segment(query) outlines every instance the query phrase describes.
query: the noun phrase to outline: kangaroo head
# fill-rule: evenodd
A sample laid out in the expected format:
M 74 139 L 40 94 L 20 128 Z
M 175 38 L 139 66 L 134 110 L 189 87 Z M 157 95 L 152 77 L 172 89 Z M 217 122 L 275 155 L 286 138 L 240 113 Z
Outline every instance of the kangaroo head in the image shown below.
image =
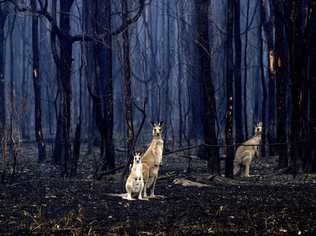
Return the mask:
M 153 137 L 161 137 L 162 133 L 162 130 L 163 122 L 153 123 L 152 121 L 153 131 L 152 130 Z
M 261 134 L 262 132 L 263 127 L 263 123 L 261 122 L 260 122 L 256 125 L 255 130 L 255 134 Z
M 141 154 L 139 153 L 135 153 L 134 156 L 134 163 L 138 163 L 137 164 L 141 163 Z

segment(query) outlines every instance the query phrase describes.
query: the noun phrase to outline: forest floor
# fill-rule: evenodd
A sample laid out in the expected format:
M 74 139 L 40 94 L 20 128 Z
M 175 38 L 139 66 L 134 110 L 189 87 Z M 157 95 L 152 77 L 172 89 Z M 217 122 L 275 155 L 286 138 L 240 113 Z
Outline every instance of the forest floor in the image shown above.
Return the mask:
M 44 164 L 36 164 L 36 147 L 29 146 L 22 149 L 23 156 L 19 157 L 17 178 L 11 183 L 0 184 L 0 235 L 105 235 L 316 235 L 316 175 L 303 175 L 295 176 L 274 174 L 276 158 L 263 158 L 254 162 L 252 169 L 254 176 L 247 178 L 238 178 L 230 180 L 220 176 L 207 176 L 205 162 L 198 160 L 192 161 L 192 168 L 195 172 L 188 173 L 184 171 L 187 165 L 186 160 L 178 156 L 168 156 L 164 158 L 160 176 L 156 188 L 156 194 L 163 195 L 158 199 L 127 201 L 112 193 L 122 193 L 118 175 L 108 176 L 99 181 L 93 179 L 94 158 L 90 156 L 82 156 L 79 167 L 79 177 L 71 179 L 59 178 L 58 169 L 48 163 Z

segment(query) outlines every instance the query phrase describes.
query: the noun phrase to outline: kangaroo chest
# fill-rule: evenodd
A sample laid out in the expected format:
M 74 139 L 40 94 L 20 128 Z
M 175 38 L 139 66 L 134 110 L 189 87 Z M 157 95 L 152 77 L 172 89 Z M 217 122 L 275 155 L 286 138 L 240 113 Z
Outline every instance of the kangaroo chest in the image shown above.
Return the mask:
M 163 148 L 163 140 L 161 139 L 159 140 L 157 140 L 155 151 L 154 150 L 155 156 L 155 165 L 158 165 L 159 166 L 161 162 L 162 158 Z

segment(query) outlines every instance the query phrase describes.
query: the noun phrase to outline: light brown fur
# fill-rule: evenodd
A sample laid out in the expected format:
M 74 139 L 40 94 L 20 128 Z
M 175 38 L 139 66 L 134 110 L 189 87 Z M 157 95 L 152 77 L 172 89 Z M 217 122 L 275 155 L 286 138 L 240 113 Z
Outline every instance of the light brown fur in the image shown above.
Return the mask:
M 153 135 L 152 140 L 147 150 L 144 154 L 142 158 L 143 169 L 144 189 L 143 188 L 144 197 L 147 197 L 147 188 L 151 188 L 150 198 L 151 197 L 155 197 L 154 191 L 156 182 L 158 177 L 159 169 L 161 163 L 163 150 L 163 145 L 164 143 L 162 138 L 161 123 L 157 123 L 159 124 L 153 124 Z
M 138 193 L 138 199 L 142 200 L 142 193 L 144 185 L 142 170 L 141 156 L 138 152 L 134 155 L 134 159 L 130 174 L 128 178 L 127 179 L 125 187 L 126 188 L 127 196 L 126 200 L 133 200 L 132 195 L 134 193 Z
M 254 146 L 256 145 L 260 145 L 261 143 L 262 123 L 263 122 L 259 122 L 256 127 L 255 132 L 255 136 L 245 142 L 240 146 L 238 148 L 235 155 L 234 162 L 234 175 L 237 175 L 240 171 L 241 173 L 239 174 L 243 177 L 249 177 L 250 166 L 252 161 L 255 156 L 255 155 L 259 156 L 259 146 Z M 244 170 L 241 170 L 241 166 L 244 167 Z M 248 145 L 255 145 L 253 146 L 246 146 Z

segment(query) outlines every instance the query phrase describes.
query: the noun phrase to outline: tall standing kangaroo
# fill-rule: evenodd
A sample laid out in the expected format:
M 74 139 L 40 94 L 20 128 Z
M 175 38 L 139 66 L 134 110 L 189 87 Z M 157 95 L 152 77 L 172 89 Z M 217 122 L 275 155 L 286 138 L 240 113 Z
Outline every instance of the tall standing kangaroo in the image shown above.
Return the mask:
M 237 149 L 234 160 L 234 175 L 236 175 L 241 171 L 240 175 L 243 177 L 249 177 L 249 175 L 250 165 L 255 155 L 259 156 L 259 146 L 261 143 L 261 137 L 263 124 L 260 121 L 255 128 L 255 136 L 245 142 L 240 146 Z M 241 167 L 244 167 L 243 170 L 241 170 Z M 255 145 L 253 146 L 246 146 L 248 145 Z
M 163 147 L 164 143 L 162 137 L 162 128 L 163 122 L 160 122 L 156 123 L 152 123 L 153 128 L 152 135 L 152 140 L 148 148 L 142 157 L 144 186 L 143 191 L 145 199 L 147 196 L 147 189 L 151 187 L 150 197 L 155 197 L 155 193 L 154 193 L 156 181 L 157 181 L 159 169 L 162 159 Z

